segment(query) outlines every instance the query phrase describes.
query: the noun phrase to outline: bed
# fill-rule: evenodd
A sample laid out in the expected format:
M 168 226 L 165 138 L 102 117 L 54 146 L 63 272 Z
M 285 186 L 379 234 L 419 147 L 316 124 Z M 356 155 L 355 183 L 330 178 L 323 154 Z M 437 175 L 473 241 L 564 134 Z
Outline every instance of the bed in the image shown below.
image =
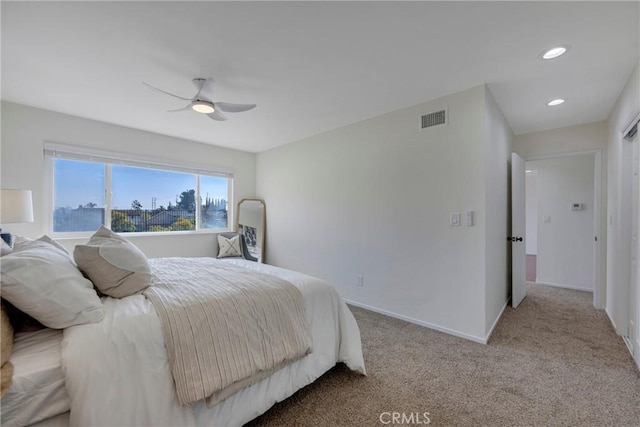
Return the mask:
M 56 376 L 57 389 L 47 396 L 46 412 L 36 405 L 22 404 L 10 397 L 11 387 L 2 400 L 2 426 L 25 425 L 25 420 L 40 426 L 111 426 L 115 425 L 194 426 L 240 426 L 265 412 L 274 404 L 285 399 L 312 382 L 341 361 L 355 372 L 365 374 L 359 330 L 353 316 L 334 288 L 320 279 L 280 268 L 239 259 L 202 258 L 198 262 L 229 265 L 253 274 L 264 274 L 281 278 L 294 285 L 301 293 L 312 339 L 312 352 L 211 406 L 202 400 L 186 406 L 178 403 L 160 318 L 150 300 L 139 294 L 121 298 L 101 297 L 104 316 L 100 321 L 75 325 L 59 330 L 48 329 L 29 335 L 30 346 L 21 345 L 22 336 L 17 334 L 12 360 L 18 374 L 23 373 L 21 361 L 28 360 L 33 364 L 47 361 L 50 379 Z M 23 408 L 22 418 L 5 418 L 16 408 Z M 154 264 L 163 260 L 149 260 L 152 268 Z M 14 384 L 21 379 L 14 376 Z

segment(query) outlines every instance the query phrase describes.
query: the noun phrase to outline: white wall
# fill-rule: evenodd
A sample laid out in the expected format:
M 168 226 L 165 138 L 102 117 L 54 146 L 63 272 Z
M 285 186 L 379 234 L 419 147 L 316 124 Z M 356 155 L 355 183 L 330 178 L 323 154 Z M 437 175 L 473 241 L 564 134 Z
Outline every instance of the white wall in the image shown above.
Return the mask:
M 596 122 L 551 130 L 519 135 L 515 136 L 513 150 L 526 160 L 545 156 L 591 150 L 605 149 L 607 145 L 607 121 Z
M 630 281 L 629 270 L 629 258 L 631 243 L 629 230 L 624 227 L 624 223 L 630 223 L 631 205 L 631 191 L 630 180 L 626 179 L 631 173 L 631 145 L 622 139 L 622 133 L 630 122 L 640 111 L 640 62 L 632 73 L 609 118 L 607 154 L 608 152 L 608 231 L 607 254 L 608 263 L 607 274 L 607 295 L 606 310 L 619 334 L 633 333 L 636 338 L 634 345 L 637 349 L 636 363 L 640 364 L 640 321 L 635 322 L 634 331 L 628 331 L 629 309 L 628 285 Z M 631 301 L 637 306 L 638 301 Z M 638 307 L 630 307 L 637 311 Z M 636 288 L 640 287 L 636 282 Z
M 510 243 L 506 243 L 506 237 L 511 235 L 510 230 L 511 221 L 510 216 L 511 209 L 510 188 L 510 162 L 513 140 L 513 134 L 507 122 L 488 89 L 485 89 L 485 130 L 486 134 L 485 161 L 486 221 L 485 244 L 486 267 L 485 286 L 485 336 L 489 336 L 506 305 L 511 292 L 510 283 Z
M 537 273 L 536 278 L 537 283 L 561 286 L 589 291 L 593 291 L 593 246 L 594 202 L 594 155 L 581 155 L 579 156 L 568 156 L 538 161 L 528 162 L 527 167 L 537 170 L 538 213 L 537 217 L 538 235 Z M 582 203 L 585 209 L 577 211 L 571 209 L 571 203 Z M 549 217 L 551 222 L 545 222 L 545 217 Z
M 49 141 L 138 155 L 150 154 L 156 158 L 174 159 L 182 163 L 208 164 L 232 169 L 234 173 L 234 194 L 235 200 L 245 197 L 253 197 L 255 192 L 255 154 L 238 151 L 99 122 L 2 101 L 1 160 L 0 184 L 5 188 L 17 188 L 32 189 L 33 195 L 35 222 L 30 224 L 11 224 L 5 230 L 31 237 L 37 237 L 48 232 L 46 218 L 50 213 L 46 212 L 43 192 L 50 177 L 44 176 L 43 141 Z M 168 256 L 214 256 L 217 245 L 213 234 L 184 234 L 167 236 L 129 236 L 149 257 Z M 64 239 L 63 244 L 71 249 L 78 243 L 84 243 L 86 239 Z
M 485 88 L 481 86 L 466 91 L 387 114 L 258 154 L 257 159 L 257 194 L 267 202 L 267 256 L 269 263 L 319 276 L 333 283 L 344 297 L 359 304 L 472 339 L 483 340 L 485 336 L 486 222 L 485 159 L 486 151 L 486 122 Z M 449 124 L 419 131 L 420 115 L 448 108 Z M 475 227 L 448 227 L 450 211 L 463 212 L 467 209 L 475 210 Z M 500 287 L 505 276 L 491 266 Z M 364 275 L 364 288 L 356 287 L 356 275 Z M 495 176 L 504 174 L 505 165 Z
M 527 170 L 532 170 L 532 172 L 526 174 L 526 186 L 525 193 L 526 199 L 526 211 L 525 215 L 526 221 L 526 230 L 525 234 L 526 254 L 529 255 L 537 255 L 538 247 L 537 239 L 538 237 L 538 217 L 537 172 L 533 170 L 531 165 L 527 162 Z

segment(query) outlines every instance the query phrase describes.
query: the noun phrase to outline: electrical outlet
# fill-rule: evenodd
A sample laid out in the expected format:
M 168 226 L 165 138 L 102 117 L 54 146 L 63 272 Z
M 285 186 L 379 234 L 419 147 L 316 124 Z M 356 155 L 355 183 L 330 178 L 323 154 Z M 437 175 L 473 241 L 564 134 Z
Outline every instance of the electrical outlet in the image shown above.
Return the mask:
M 357 275 L 356 278 L 356 286 L 360 288 L 364 287 L 364 280 L 363 275 Z

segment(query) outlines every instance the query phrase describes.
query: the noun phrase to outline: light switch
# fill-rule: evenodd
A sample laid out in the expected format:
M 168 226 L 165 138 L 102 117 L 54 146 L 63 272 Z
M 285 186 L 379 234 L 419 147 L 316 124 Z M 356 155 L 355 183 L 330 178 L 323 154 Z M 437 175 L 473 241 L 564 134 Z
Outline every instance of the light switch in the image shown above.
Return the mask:
M 551 223 L 551 217 L 549 215 L 545 215 L 544 218 L 544 223 Z
M 450 226 L 455 227 L 459 227 L 460 225 L 460 213 L 458 212 L 452 212 L 450 218 Z
M 466 226 L 468 226 L 469 227 L 475 225 L 473 224 L 474 218 L 474 211 L 472 210 L 467 210 L 465 213 L 465 218 Z

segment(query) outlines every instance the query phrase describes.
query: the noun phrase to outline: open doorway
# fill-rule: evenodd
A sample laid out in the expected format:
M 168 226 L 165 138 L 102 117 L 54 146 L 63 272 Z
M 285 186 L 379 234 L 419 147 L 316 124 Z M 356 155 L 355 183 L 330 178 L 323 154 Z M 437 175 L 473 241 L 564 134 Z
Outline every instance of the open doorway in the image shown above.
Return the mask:
M 526 162 L 526 273 L 527 281 L 538 284 L 592 292 L 597 291 L 598 275 L 598 267 L 597 240 L 600 216 L 599 189 L 599 153 L 589 152 L 531 160 Z
M 538 247 L 537 243 L 538 231 L 538 205 L 537 182 L 537 170 L 532 168 L 535 166 L 528 165 L 526 171 L 526 184 L 525 188 L 526 202 L 526 226 L 525 237 L 526 250 L 526 281 L 530 283 L 535 283 L 537 276 L 537 259 Z

